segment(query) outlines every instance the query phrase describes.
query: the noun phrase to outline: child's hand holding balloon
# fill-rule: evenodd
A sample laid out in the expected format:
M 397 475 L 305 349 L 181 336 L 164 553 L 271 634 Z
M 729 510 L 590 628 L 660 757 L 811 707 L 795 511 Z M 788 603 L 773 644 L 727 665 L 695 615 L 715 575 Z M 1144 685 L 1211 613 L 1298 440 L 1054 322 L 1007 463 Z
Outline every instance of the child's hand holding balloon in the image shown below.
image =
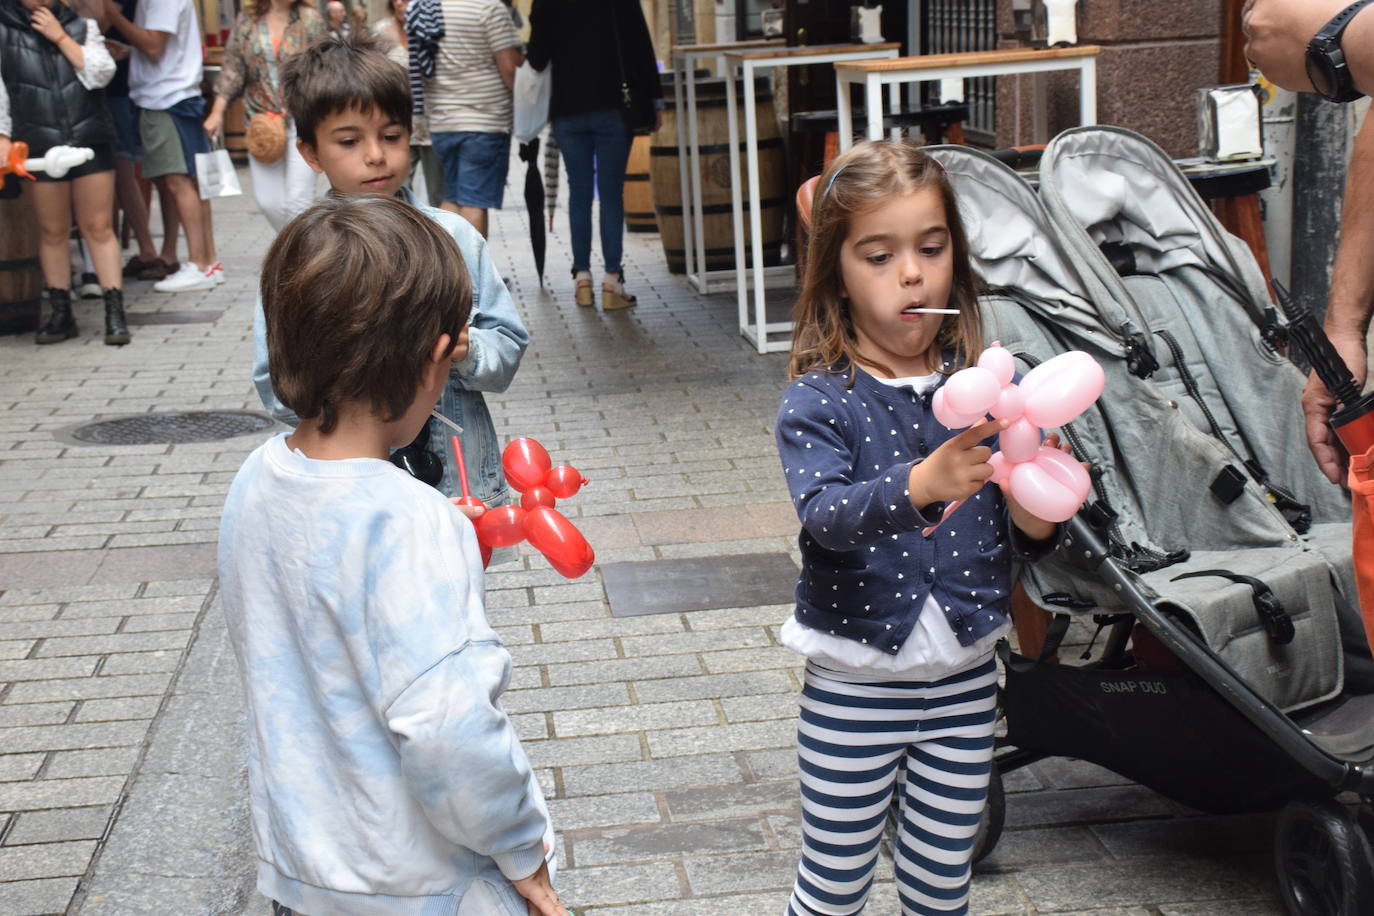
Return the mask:
M 586 573 L 595 561 L 594 551 L 575 525 L 555 509 L 557 499 L 574 496 L 588 480 L 569 464 L 554 467 L 548 453 L 538 441 L 527 437 L 518 438 L 509 443 L 503 454 L 502 465 L 508 483 L 522 495 L 521 504 L 488 508 L 478 499 L 469 495 L 467 477 L 459 439 L 455 435 L 452 440 L 464 496 L 453 500 L 454 504 L 474 521 L 484 566 L 489 563 L 493 548 L 512 546 L 526 539 L 543 554 L 553 568 L 566 578 L 576 578 Z
M 992 470 L 991 478 L 1028 518 L 1051 524 L 1069 520 L 1091 491 L 1091 479 L 1083 466 L 1059 448 L 1057 436 L 1049 446 L 1042 443 L 1042 428 L 1062 426 L 1070 422 L 1095 402 L 1104 389 L 1105 373 L 1092 357 L 1080 350 L 1060 354 L 1033 368 L 1015 385 L 1012 354 L 996 343 L 984 351 L 976 366 L 956 372 L 932 398 L 932 408 L 939 422 L 953 430 L 979 422 L 988 414 L 1007 424 L 998 437 L 1001 450 L 987 458 Z M 958 507 L 957 502 L 947 507 L 941 522 Z M 1042 524 L 1030 523 L 1036 531 L 1044 529 Z M 922 532 L 929 535 L 939 524 Z M 1028 535 L 1035 533 L 1018 524 Z
M 919 509 L 931 503 L 961 501 L 976 493 L 995 472 L 990 462 L 993 453 L 991 448 L 980 444 L 984 440 L 1004 430 L 1008 424 L 1003 420 L 992 420 L 973 427 L 944 442 L 923 461 L 912 466 L 908 480 L 909 495 L 913 505 Z
M 1020 504 L 1013 492 L 1004 489 L 1005 496 L 1013 523 L 1032 540 L 1044 540 L 1054 533 L 1056 523 L 1041 518 Z M 1071 446 L 1067 443 L 1061 443 L 1057 433 L 1052 433 L 1046 436 L 1043 446 L 1045 450 L 1057 450 L 1060 454 L 1067 455 L 1072 462 Z M 1079 463 L 1086 474 L 1088 467 L 1087 463 Z

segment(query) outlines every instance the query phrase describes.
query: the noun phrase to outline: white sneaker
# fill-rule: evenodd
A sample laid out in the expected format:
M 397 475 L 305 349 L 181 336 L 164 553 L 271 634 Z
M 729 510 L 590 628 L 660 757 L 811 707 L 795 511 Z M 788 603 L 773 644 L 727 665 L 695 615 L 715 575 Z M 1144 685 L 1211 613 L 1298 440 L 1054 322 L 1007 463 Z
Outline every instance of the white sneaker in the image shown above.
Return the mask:
M 214 280 L 216 286 L 221 285 L 225 282 L 223 266 L 221 262 L 217 262 L 205 272 Z
M 85 299 L 98 299 L 102 298 L 103 292 L 95 273 L 86 272 L 81 275 L 78 291 L 80 298 Z
M 171 293 L 189 291 L 207 290 L 214 288 L 216 284 L 214 280 L 204 269 L 190 261 L 182 262 L 178 271 L 164 279 L 155 283 L 153 287 L 155 291 Z

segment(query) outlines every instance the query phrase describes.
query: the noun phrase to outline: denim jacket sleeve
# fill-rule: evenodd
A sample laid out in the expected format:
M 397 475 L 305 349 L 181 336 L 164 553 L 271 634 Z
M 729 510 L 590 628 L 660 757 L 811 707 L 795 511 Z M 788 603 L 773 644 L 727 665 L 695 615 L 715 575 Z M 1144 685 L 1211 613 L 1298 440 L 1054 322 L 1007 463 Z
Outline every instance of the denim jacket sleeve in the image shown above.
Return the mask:
M 265 326 L 265 317 L 260 293 L 256 296 L 253 324 L 254 354 L 253 381 L 264 408 L 276 419 L 293 427 L 298 425 L 299 419 L 292 411 L 281 403 L 276 396 L 270 378 Z
M 510 385 L 530 338 L 517 312 L 512 298 L 492 261 L 486 240 L 463 217 L 441 210 L 422 206 L 423 211 L 450 232 L 457 243 L 468 270 L 473 290 L 473 303 L 469 334 L 469 350 L 467 356 L 452 369 L 451 377 L 467 390 L 502 392 Z

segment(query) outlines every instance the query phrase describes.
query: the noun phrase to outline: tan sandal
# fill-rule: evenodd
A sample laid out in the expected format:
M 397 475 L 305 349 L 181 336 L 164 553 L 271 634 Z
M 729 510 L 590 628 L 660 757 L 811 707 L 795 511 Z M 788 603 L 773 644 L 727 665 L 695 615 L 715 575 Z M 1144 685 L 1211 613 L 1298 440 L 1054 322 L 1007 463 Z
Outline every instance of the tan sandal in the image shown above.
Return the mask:
M 637 305 L 637 297 L 626 292 L 624 286 L 624 271 L 614 274 L 608 273 L 604 276 L 602 286 L 602 311 L 609 311 L 629 308 Z
M 589 307 L 594 306 L 594 300 L 592 288 L 592 277 L 590 271 L 579 271 L 574 274 L 575 282 L 575 301 L 578 306 Z

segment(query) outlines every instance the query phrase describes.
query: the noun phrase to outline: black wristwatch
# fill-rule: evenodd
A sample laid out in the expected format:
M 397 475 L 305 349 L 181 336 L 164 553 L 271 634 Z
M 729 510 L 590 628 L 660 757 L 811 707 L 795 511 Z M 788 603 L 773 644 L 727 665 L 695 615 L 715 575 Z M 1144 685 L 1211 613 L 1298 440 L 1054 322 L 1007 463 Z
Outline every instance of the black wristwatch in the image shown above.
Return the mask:
M 1374 0 L 1357 0 L 1335 16 L 1316 34 L 1307 47 L 1306 56 L 1306 68 L 1308 76 L 1317 92 L 1330 101 L 1344 103 L 1361 98 L 1363 94 L 1354 88 L 1353 81 L 1341 43 L 1341 35 L 1350 22 L 1359 11 Z

